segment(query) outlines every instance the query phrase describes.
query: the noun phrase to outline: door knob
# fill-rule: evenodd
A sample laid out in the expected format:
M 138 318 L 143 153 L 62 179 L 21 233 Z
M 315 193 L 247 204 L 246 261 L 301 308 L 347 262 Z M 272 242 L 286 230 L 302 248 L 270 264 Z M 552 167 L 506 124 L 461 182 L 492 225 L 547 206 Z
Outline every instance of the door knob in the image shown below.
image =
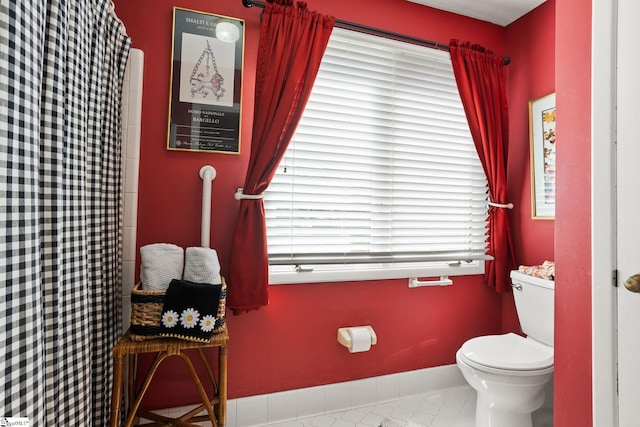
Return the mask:
M 640 274 L 636 274 L 631 276 L 625 280 L 624 285 L 629 291 L 637 293 L 640 293 Z

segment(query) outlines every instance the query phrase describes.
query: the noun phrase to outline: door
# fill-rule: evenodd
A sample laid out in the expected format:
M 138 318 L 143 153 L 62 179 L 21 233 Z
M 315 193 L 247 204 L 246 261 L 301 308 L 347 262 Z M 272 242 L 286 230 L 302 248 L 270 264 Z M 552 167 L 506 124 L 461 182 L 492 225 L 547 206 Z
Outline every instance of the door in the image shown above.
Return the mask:
M 636 0 L 618 0 L 617 111 L 617 170 L 616 174 L 617 190 L 617 258 L 618 282 L 617 295 L 618 317 L 618 373 L 619 403 L 619 427 L 630 427 L 640 425 L 640 405 L 638 404 L 640 395 L 640 275 L 630 280 L 629 278 L 640 273 L 640 89 L 640 51 L 637 46 L 640 41 L 640 26 L 638 22 L 640 15 L 640 2 Z M 635 292 L 628 290 L 625 285 L 630 283 Z

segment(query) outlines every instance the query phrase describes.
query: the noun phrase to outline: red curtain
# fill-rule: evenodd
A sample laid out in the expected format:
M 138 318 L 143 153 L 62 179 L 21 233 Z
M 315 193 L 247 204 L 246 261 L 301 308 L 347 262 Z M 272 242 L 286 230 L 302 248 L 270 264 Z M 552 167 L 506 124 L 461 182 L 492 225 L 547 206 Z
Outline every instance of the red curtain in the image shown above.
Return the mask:
M 480 46 L 467 43 L 459 44 L 457 40 L 452 40 L 450 44 L 450 54 L 456 81 L 474 142 L 488 180 L 490 202 L 506 204 L 507 185 L 506 172 L 508 153 L 508 111 L 504 80 L 504 63 L 503 58 Z M 486 284 L 499 292 L 511 290 L 509 272 L 515 265 L 511 234 L 506 209 L 489 206 L 489 227 L 488 252 L 494 259 L 486 262 L 485 273 Z
M 256 70 L 255 105 L 250 159 L 243 189 L 244 195 L 261 195 L 268 187 L 294 133 L 314 83 L 317 72 L 335 21 L 333 17 L 323 16 L 307 9 L 306 3 L 298 2 L 294 5 L 292 0 L 271 0 L 266 3 L 261 28 Z M 231 265 L 229 279 L 228 305 L 236 314 L 268 305 L 268 257 L 266 239 L 264 205 L 260 198 L 241 200 L 231 250 Z

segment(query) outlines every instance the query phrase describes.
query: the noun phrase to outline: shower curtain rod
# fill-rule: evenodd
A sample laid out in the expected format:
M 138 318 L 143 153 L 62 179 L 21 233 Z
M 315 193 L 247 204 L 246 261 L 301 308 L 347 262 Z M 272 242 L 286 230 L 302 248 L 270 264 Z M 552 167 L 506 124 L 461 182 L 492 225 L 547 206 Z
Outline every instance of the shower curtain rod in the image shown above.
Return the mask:
M 340 28 L 352 30 L 393 39 L 445 51 L 449 51 L 449 46 L 444 44 L 428 40 L 413 37 L 377 28 L 342 20 L 336 19 L 335 21 L 335 25 Z M 253 0 L 242 0 L 244 7 L 250 8 L 254 6 L 264 9 L 265 3 Z M 510 57 L 504 57 L 503 59 L 505 66 L 510 63 Z

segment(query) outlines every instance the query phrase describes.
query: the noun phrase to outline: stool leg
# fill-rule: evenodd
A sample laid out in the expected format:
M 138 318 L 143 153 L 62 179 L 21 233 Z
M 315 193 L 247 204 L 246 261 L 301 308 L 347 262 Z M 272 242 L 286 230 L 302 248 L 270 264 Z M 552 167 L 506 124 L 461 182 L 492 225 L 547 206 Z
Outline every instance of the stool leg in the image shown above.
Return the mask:
M 208 415 L 213 425 L 213 427 L 217 427 L 216 417 L 213 410 L 210 399 L 203 387 L 201 382 L 188 356 L 184 352 L 180 352 L 179 356 L 183 359 L 188 368 L 188 369 L 196 387 L 207 410 Z
M 128 356 L 128 379 L 127 396 L 127 400 L 126 413 L 130 413 L 131 403 L 135 400 L 136 396 L 136 380 L 137 364 L 138 354 L 132 354 Z M 134 419 L 134 422 L 137 423 L 138 419 Z
M 118 427 L 120 423 L 122 394 L 123 386 L 123 377 L 124 363 L 123 356 L 113 356 L 113 363 L 114 375 L 112 387 L 111 406 L 111 412 L 110 427 Z
M 156 356 L 151 366 L 148 371 L 139 393 L 136 398 L 133 404 L 131 405 L 129 414 L 125 423 L 125 427 L 130 427 L 132 426 L 142 400 L 158 367 L 162 361 L 170 355 L 165 352 L 159 352 Z
M 206 370 L 210 380 L 214 388 L 214 393 L 218 394 L 217 393 L 218 386 L 210 364 L 207 359 L 204 353 L 203 349 L 199 348 L 197 350 L 203 365 L 204 366 Z
M 227 389 L 227 346 L 220 346 L 218 349 L 218 360 L 219 364 L 218 371 L 219 380 L 218 389 L 219 404 L 218 409 L 218 418 L 220 426 L 224 427 L 226 424 Z

